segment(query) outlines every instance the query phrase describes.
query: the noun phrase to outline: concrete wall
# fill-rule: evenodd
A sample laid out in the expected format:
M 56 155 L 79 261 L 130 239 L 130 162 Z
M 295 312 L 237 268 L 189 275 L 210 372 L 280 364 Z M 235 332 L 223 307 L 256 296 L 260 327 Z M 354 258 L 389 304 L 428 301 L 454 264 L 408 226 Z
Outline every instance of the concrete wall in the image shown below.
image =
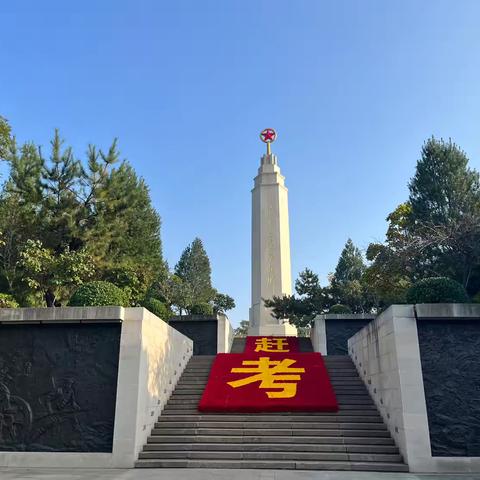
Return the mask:
M 234 330 L 228 318 L 225 314 L 218 314 L 217 317 L 218 321 L 217 334 L 217 353 L 229 353 L 233 342 L 234 334 Z
M 0 452 L 0 466 L 43 467 L 102 467 L 107 468 L 116 467 L 131 468 L 148 436 L 153 425 L 174 388 L 192 354 L 193 342 L 144 308 L 99 307 L 70 307 L 72 308 L 16 309 L 0 309 L 0 322 L 34 323 L 53 322 L 122 322 L 115 417 L 113 448 L 112 453 L 17 452 Z
M 194 355 L 214 355 L 217 353 L 229 353 L 232 344 L 234 335 L 234 330 L 227 316 L 222 313 L 215 315 L 189 315 L 173 317 L 169 322 L 171 326 L 192 340 L 194 347 Z
M 312 344 L 315 352 L 319 352 L 324 355 L 331 354 L 347 354 L 348 346 L 348 340 L 351 335 L 375 318 L 375 315 L 363 314 L 323 314 L 315 317 L 310 333 Z M 338 346 L 344 343 L 344 349 Z
M 447 319 L 480 317 L 480 306 L 462 305 L 396 305 L 392 306 L 348 340 L 349 353 L 369 391 L 411 471 L 416 472 L 480 472 L 480 457 L 432 457 L 431 450 L 429 429 L 417 328 L 417 321 L 430 318 L 443 318 Z

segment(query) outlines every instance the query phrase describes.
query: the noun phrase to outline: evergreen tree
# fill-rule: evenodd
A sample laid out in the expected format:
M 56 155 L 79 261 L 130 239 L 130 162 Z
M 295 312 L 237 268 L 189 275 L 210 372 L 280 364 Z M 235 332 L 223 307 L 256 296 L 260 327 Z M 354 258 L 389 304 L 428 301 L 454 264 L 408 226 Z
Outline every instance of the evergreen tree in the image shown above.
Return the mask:
M 193 299 L 193 304 L 208 303 L 213 299 L 215 292 L 212 287 L 211 282 L 211 271 L 210 262 L 202 242 L 199 238 L 195 238 L 193 242 L 185 248 L 175 268 L 175 274 L 191 286 Z
M 4 141 L 5 136 L 11 137 L 8 124 L 0 119 L 1 153 L 10 164 L 9 176 L 0 195 L 0 290 L 15 295 L 22 305 L 36 305 L 39 297 L 34 293 L 44 288 L 33 288 L 31 267 L 35 256 L 47 251 L 54 256 L 50 265 L 61 265 L 56 260 L 74 258 L 74 252 L 84 252 L 95 266 L 95 280 L 112 280 L 129 293 L 133 305 L 137 305 L 144 297 L 151 283 L 167 267 L 163 261 L 160 233 L 160 218 L 152 206 L 147 185 L 126 161 L 120 162 L 116 139 L 106 153 L 94 146 L 89 146 L 85 165 L 76 159 L 70 146 L 65 148 L 57 130 L 51 143 L 51 152 L 48 159 L 43 158 L 39 148 L 30 142 L 18 147 L 14 138 Z M 28 263 L 20 255 L 29 241 L 41 242 L 42 248 L 29 248 Z M 57 284 L 56 289 L 63 297 L 68 290 Z
M 229 310 L 235 308 L 235 302 L 233 298 L 226 294 L 218 293 L 220 292 L 215 292 L 215 295 L 212 301 L 213 307 L 213 313 L 224 313 Z
M 78 197 L 78 187 L 83 175 L 83 171 L 80 161 L 74 158 L 72 147 L 63 148 L 64 140 L 60 138 L 59 131 L 55 130 L 54 137 L 51 143 L 51 153 L 49 162 L 44 162 L 42 179 L 43 195 L 42 215 L 45 229 L 42 233 L 43 240 L 46 247 L 60 253 L 67 247 L 73 250 L 80 248 L 83 244 L 81 233 L 79 229 L 79 223 L 82 206 Z
M 330 279 L 330 286 L 329 290 L 335 304 L 340 304 L 348 306 L 355 313 L 361 313 L 370 310 L 372 306 L 367 294 L 366 289 L 362 281 L 366 268 L 363 257 L 359 249 L 353 243 L 351 239 L 348 239 L 342 251 L 334 273 Z
M 413 221 L 435 224 L 445 224 L 473 212 L 478 212 L 478 205 L 480 197 L 479 173 L 468 168 L 468 159 L 465 153 L 451 141 L 437 140 L 432 136 L 422 147 L 421 157 L 416 166 L 416 172 L 409 185 L 410 194 L 409 201 L 412 208 L 412 215 Z
M 5 160 L 8 154 L 10 148 L 11 138 L 11 129 L 6 119 L 0 116 L 0 160 Z
M 348 239 L 342 251 L 333 277 L 335 282 L 340 285 L 344 285 L 352 281 L 360 281 L 365 270 L 365 264 L 361 252 L 353 243 L 351 239 Z

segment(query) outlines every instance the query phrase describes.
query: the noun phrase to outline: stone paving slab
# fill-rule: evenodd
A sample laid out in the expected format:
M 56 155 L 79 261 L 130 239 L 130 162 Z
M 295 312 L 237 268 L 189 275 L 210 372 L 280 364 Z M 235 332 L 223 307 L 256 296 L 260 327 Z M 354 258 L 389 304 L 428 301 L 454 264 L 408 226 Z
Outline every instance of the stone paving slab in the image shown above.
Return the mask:
M 480 474 L 476 475 L 468 474 L 464 475 L 446 474 L 442 475 L 436 474 L 388 473 L 364 472 L 301 471 L 249 470 L 201 469 L 147 469 L 143 470 L 133 469 L 73 469 L 11 468 L 0 468 L 0 480 L 7 480 L 139 480 L 246 480 L 379 480 L 480 480 Z

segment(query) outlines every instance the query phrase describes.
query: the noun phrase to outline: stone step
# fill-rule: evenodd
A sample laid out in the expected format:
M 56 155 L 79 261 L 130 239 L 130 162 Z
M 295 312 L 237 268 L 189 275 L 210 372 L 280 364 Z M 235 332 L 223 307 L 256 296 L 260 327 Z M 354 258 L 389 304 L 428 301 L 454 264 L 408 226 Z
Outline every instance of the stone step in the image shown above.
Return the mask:
M 323 436 L 332 437 L 336 436 L 345 437 L 349 437 L 353 436 L 360 437 L 389 437 L 390 433 L 386 428 L 377 430 L 356 428 L 341 428 L 337 426 L 329 429 L 325 428 L 312 429 L 312 428 L 230 428 L 225 427 L 211 428 L 168 428 L 168 426 L 160 428 L 152 428 L 151 436 L 171 436 L 175 435 L 196 436 L 218 435 L 223 436 L 287 436 Z
M 349 414 L 354 415 L 379 414 L 375 406 L 376 405 L 340 405 L 339 412 L 345 412 L 349 411 Z M 187 408 L 179 408 L 179 405 L 168 405 L 168 402 L 163 411 L 162 415 L 198 415 L 204 413 L 187 405 L 185 407 Z M 308 412 L 299 412 L 284 412 L 292 415 L 297 414 L 304 414 Z M 269 412 L 259 412 L 257 413 L 268 414 Z M 225 414 L 230 413 L 234 413 L 232 412 L 225 412 Z M 279 413 L 277 412 L 270 412 L 272 413 Z
M 178 395 L 172 396 L 168 402 L 168 406 L 179 405 L 194 405 L 198 404 L 203 395 L 200 394 L 191 394 L 187 395 Z M 351 401 L 342 397 L 337 396 L 337 400 L 341 408 L 342 405 L 359 405 L 359 409 L 363 405 L 370 406 L 370 401 L 361 402 L 356 399 L 354 399 Z M 233 411 L 229 413 L 234 413 Z
M 175 459 L 153 460 L 144 459 L 146 460 L 138 460 L 135 465 L 138 468 L 206 468 L 229 469 L 269 469 L 273 470 L 277 469 L 300 470 L 325 470 L 372 471 L 407 472 L 408 468 L 405 464 L 399 463 L 357 462 L 323 461 L 277 461 L 233 460 L 195 460 Z
M 200 422 L 155 422 L 155 429 L 163 428 L 169 429 L 200 429 L 211 428 L 215 429 L 219 428 L 234 429 L 324 429 L 357 429 L 379 431 L 379 430 L 386 431 L 386 426 L 382 423 L 344 422 L 288 422 L 288 425 L 283 422 L 254 422 L 216 421 L 204 421 Z
M 372 400 L 370 396 L 366 391 L 362 393 L 349 393 L 339 392 L 335 391 L 337 400 L 340 404 L 341 403 L 346 400 L 348 403 L 352 403 L 352 401 L 364 401 L 369 404 Z M 202 397 L 203 393 L 198 391 L 187 396 L 185 395 L 172 395 L 169 401 L 173 400 L 177 402 L 198 401 Z M 188 389 L 182 389 L 183 391 Z
M 338 413 L 334 413 L 330 414 L 326 413 L 304 415 L 284 415 L 278 412 L 277 413 L 261 414 L 248 414 L 244 415 L 232 413 L 230 414 L 214 414 L 192 415 L 163 415 L 159 417 L 158 421 L 162 423 L 179 422 L 200 422 L 204 421 L 211 422 L 227 421 L 236 422 L 274 422 L 278 423 L 289 422 L 303 422 L 308 423 L 327 422 L 338 422 L 342 423 L 349 422 L 376 423 L 384 423 L 380 415 L 361 415 L 357 416 Z
M 327 445 L 327 444 L 286 444 L 279 443 L 275 444 L 271 443 L 262 444 L 254 443 L 231 443 L 227 444 L 217 443 L 149 443 L 144 446 L 144 451 L 243 451 L 266 452 L 270 451 L 309 452 L 334 452 L 357 453 L 375 453 L 398 454 L 398 448 L 394 445 L 360 445 L 338 444 Z
M 325 452 L 297 452 L 285 451 L 269 452 L 221 451 L 209 451 L 181 451 L 177 452 L 169 451 L 164 452 L 160 451 L 156 451 L 140 452 L 139 459 L 203 459 L 226 460 L 292 460 L 299 461 L 303 460 L 316 461 L 329 461 L 374 462 L 402 462 L 402 457 L 398 454 L 386 454 Z
M 348 444 L 355 445 L 385 445 L 394 446 L 394 440 L 390 437 L 352 436 L 348 437 L 336 436 L 294 436 L 290 435 L 282 436 L 251 436 L 247 435 L 243 436 L 229 435 L 198 435 L 194 436 L 176 435 L 167 436 L 165 435 L 150 435 L 147 440 L 147 444 L 152 444 L 165 443 L 170 444 L 175 443 L 198 443 L 235 444 L 255 443 L 268 444 L 320 444 L 333 445 L 337 444 L 344 445 Z

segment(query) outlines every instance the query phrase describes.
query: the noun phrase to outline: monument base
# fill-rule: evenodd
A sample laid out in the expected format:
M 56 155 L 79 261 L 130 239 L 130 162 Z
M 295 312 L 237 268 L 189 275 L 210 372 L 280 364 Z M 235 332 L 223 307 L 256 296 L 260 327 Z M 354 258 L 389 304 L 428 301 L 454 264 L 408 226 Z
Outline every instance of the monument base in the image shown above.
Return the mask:
M 250 326 L 248 330 L 248 336 L 297 336 L 297 328 L 293 325 L 287 322 L 283 324 L 258 325 L 254 326 Z

